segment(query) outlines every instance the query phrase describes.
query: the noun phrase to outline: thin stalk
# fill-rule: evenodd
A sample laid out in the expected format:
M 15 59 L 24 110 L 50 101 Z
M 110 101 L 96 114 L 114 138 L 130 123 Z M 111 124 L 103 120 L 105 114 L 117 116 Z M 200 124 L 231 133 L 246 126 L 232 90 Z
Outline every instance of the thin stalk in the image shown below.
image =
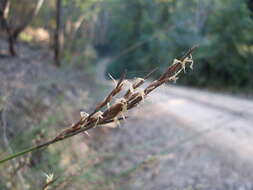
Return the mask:
M 20 152 L 15 153 L 1 160 L 0 159 L 0 164 L 4 163 L 5 162 L 13 159 L 26 154 L 30 152 L 32 152 L 49 146 L 50 145 L 55 143 L 66 139 L 76 135 L 89 129 L 94 127 L 95 125 L 93 124 L 91 124 L 85 127 L 86 128 L 81 128 L 81 129 L 74 132 L 65 136 L 61 139 L 58 139 L 56 138 L 45 143 L 35 146 L 28 148 Z M 106 124 L 114 121 L 110 120 L 109 121 L 101 123 L 102 124 Z M 121 120 L 124 118 L 119 118 L 119 120 Z
M 45 143 L 31 147 L 19 152 L 13 154 L 1 160 L 0 159 L 0 164 L 4 163 L 5 162 L 13 159 L 26 154 L 30 152 L 32 152 L 49 146 L 50 145 L 55 143 L 66 139 L 76 135 L 89 129 L 95 126 L 93 125 L 95 124 L 91 124 L 87 126 L 84 128 L 80 128 L 82 129 L 78 130 L 71 134 L 69 134 L 65 136 L 61 139 L 58 139 L 56 138 Z M 109 121 L 107 122 L 102 123 L 100 124 L 105 124 L 113 121 Z M 122 120 L 122 118 L 119 119 Z
M 1 164 L 9 160 L 11 160 L 18 157 L 33 151 L 38 150 L 44 147 L 49 146 L 49 145 L 55 143 L 52 141 L 48 141 L 50 142 L 47 142 L 43 144 L 31 147 L 20 152 L 15 153 L 1 160 L 0 159 L 0 164 Z

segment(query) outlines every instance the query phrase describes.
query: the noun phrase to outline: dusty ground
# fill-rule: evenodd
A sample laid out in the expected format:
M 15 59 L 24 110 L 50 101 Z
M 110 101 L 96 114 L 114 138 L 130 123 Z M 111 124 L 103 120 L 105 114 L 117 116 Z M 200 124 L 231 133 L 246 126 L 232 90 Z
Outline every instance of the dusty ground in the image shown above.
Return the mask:
M 90 94 L 94 85 L 88 85 L 92 79 L 87 73 L 84 68 L 75 68 L 72 66 L 64 66 L 64 68 L 59 69 L 54 66 L 52 62 L 52 56 L 47 48 L 20 42 L 18 45 L 18 57 L 9 57 L 3 54 L 6 47 L 5 41 L 0 39 L 0 122 L 0 160 L 14 152 L 20 151 L 31 146 L 44 142 L 57 134 L 64 128 L 68 127 L 73 122 L 80 117 L 79 114 L 80 109 L 88 109 L 92 101 Z M 58 149 L 55 145 L 53 151 L 47 150 L 24 156 L 12 162 L 8 162 L 0 166 L 0 190 L 10 190 L 42 189 L 42 185 L 46 182 L 44 173 L 52 172 L 56 175 L 60 175 L 59 168 L 59 160 L 69 159 L 72 154 L 68 153 L 73 149 L 72 141 L 68 141 L 68 146 L 64 145 L 58 147 L 61 151 L 55 154 L 54 151 Z M 30 161 L 19 168 L 22 159 L 25 159 L 30 156 Z M 61 175 L 63 178 L 69 175 L 65 171 L 65 175 Z M 93 97 L 97 95 L 93 92 Z
M 110 129 L 107 137 L 100 143 L 100 151 L 114 155 L 113 161 L 104 169 L 105 173 L 118 181 L 120 189 L 143 189 L 147 190 L 184 189 L 227 190 L 238 189 L 242 190 L 253 189 L 253 174 L 252 169 L 253 163 L 252 159 L 253 151 L 252 145 L 253 129 L 253 101 L 241 98 L 236 98 L 231 96 L 181 87 L 171 86 L 165 86 L 150 95 L 145 103 L 136 110 L 129 113 L 130 117 L 122 126 L 116 129 Z

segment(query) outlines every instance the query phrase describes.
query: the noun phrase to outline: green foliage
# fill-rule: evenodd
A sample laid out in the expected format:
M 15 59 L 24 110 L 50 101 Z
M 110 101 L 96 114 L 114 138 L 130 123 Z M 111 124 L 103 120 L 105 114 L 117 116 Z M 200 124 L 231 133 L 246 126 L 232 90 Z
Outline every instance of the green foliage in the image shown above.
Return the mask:
M 250 62 L 252 59 L 253 52 L 245 51 L 242 47 L 247 47 L 252 46 L 252 41 L 253 23 L 245 3 L 238 1 L 223 1 L 221 5 L 217 3 L 215 10 L 209 18 L 206 25 L 204 35 L 207 39 L 203 44 L 200 51 L 196 54 L 197 62 L 201 63 L 198 68 L 197 72 L 193 76 L 196 81 L 190 81 L 194 84 L 204 85 L 209 83 L 212 81 L 218 85 L 223 85 L 243 87 L 248 85 L 252 85 L 252 80 L 251 76 L 253 72 L 253 68 Z M 198 75 L 202 79 L 198 82 Z
M 63 33 L 61 37 L 62 49 L 62 57 L 63 63 L 73 63 L 77 64 L 90 63 L 94 63 L 99 55 L 111 55 L 116 57 L 108 68 L 108 72 L 117 78 L 126 68 L 130 74 L 129 77 L 141 75 L 156 67 L 161 71 L 176 57 L 180 56 L 190 47 L 197 44 L 201 47 L 194 53 L 195 66 L 195 71 L 190 73 L 182 82 L 186 84 L 202 86 L 210 85 L 217 86 L 229 86 L 244 87 L 253 86 L 252 78 L 253 68 L 251 63 L 253 52 L 253 16 L 250 1 L 246 0 L 226 0 L 222 1 L 216 0 L 183 0 L 179 1 L 173 0 L 108 0 L 104 1 L 98 0 L 81 0 L 71 1 L 63 0 L 62 21 L 62 27 Z M 46 29 L 51 35 L 51 41 L 55 27 L 55 1 L 47 1 L 41 9 L 38 16 L 33 19 L 32 27 L 40 27 Z M 26 0 L 24 4 L 20 5 L 17 0 L 11 0 L 10 19 L 14 25 L 27 18 L 36 5 L 36 1 Z M 31 36 L 24 34 L 20 36 L 27 41 L 31 41 Z
M 213 1 L 186 0 L 180 1 L 156 1 L 132 0 L 128 1 L 120 0 L 111 9 L 113 17 L 111 23 L 110 31 L 108 35 L 110 47 L 113 51 L 121 55 L 108 67 L 108 71 L 114 76 L 119 77 L 119 73 L 126 69 L 130 72 L 136 70 L 146 70 L 158 66 L 162 69 L 168 65 L 168 61 L 172 61 L 173 58 L 178 57 L 186 50 L 190 47 L 196 44 L 200 46 L 194 55 L 195 61 L 195 70 L 182 82 L 193 85 L 235 86 L 240 87 L 253 86 L 252 79 L 253 67 L 251 63 L 253 52 L 253 22 L 250 11 L 245 1 L 230 0 L 220 1 L 217 0 Z

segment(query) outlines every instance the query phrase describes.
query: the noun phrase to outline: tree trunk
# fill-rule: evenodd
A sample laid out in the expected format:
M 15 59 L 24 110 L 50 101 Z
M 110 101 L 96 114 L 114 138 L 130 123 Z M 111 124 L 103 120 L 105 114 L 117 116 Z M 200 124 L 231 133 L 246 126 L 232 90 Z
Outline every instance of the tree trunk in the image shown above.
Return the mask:
M 11 26 L 10 25 L 7 20 L 8 10 L 10 5 L 10 1 L 8 0 L 3 0 L 0 5 L 0 18 L 1 26 L 5 31 L 7 35 L 9 46 L 9 51 L 10 55 L 15 56 L 17 55 L 15 48 L 15 45 L 17 41 L 19 34 L 31 23 L 33 18 L 37 15 L 44 2 L 44 0 L 38 0 L 37 3 L 36 7 L 33 12 L 32 12 L 30 17 L 23 22 L 18 26 L 15 28 Z
M 15 39 L 13 37 L 12 32 L 8 23 L 7 20 L 9 5 L 9 0 L 3 0 L 0 5 L 0 21 L 1 27 L 6 33 L 8 41 L 9 47 L 9 51 L 12 56 L 14 56 L 16 55 L 15 46 Z
M 62 4 L 61 0 L 56 0 L 56 12 L 55 16 L 56 22 L 56 27 L 54 37 L 54 62 L 56 66 L 60 67 L 61 63 L 60 57 L 61 49 L 60 39 L 61 25 L 61 2 Z
M 0 20 L 1 28 L 5 30 L 6 28 L 6 23 L 7 25 L 6 20 L 7 12 L 8 12 L 7 10 L 9 6 L 7 5 L 9 5 L 9 1 L 7 0 L 2 0 L 4 1 L 0 2 Z
M 15 46 L 16 42 L 16 40 L 14 36 L 13 37 L 12 33 L 8 33 L 8 38 L 9 48 L 9 52 L 11 56 L 16 56 L 17 55 Z
M 253 0 L 248 0 L 248 7 L 253 14 Z
M 10 3 L 9 0 L 3 0 L 0 5 L 0 21 L 1 27 L 5 32 L 7 36 L 7 39 L 9 47 L 9 53 L 13 56 L 17 55 L 16 54 L 14 42 L 14 40 L 12 36 L 11 30 L 7 21 L 8 14 L 9 10 Z

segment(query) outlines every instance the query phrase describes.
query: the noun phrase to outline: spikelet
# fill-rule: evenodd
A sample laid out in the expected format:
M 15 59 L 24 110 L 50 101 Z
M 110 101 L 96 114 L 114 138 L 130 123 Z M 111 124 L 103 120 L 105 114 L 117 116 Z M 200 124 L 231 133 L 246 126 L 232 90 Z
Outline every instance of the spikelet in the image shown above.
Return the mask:
M 194 62 L 192 56 L 192 54 L 190 54 L 189 57 L 186 58 L 186 60 L 189 64 L 190 62 L 190 69 L 194 70 L 193 69 L 193 66 Z
M 80 116 L 82 121 L 86 120 L 86 119 L 89 115 L 89 114 L 83 111 L 80 111 Z
M 111 108 L 110 107 L 110 102 L 108 102 L 107 105 L 107 109 Z
M 118 117 L 115 117 L 113 120 L 113 121 L 115 124 L 115 125 L 119 127 L 121 125 L 119 120 Z
M 169 77 L 169 79 L 167 80 L 172 81 L 173 81 L 175 84 L 178 79 L 179 79 L 178 75 L 182 72 L 180 71 L 184 70 L 183 66 L 181 69 L 176 72 L 173 76 Z
M 127 102 L 125 98 L 119 98 L 121 99 L 117 99 L 116 102 L 116 103 L 120 103 L 122 106 L 121 111 L 119 111 L 119 112 L 114 118 L 114 120 L 117 122 L 115 123 L 119 123 L 119 122 L 118 118 L 120 114 L 125 121 L 126 116 L 125 115 L 127 112 Z
M 177 59 L 174 59 L 172 65 L 175 65 L 179 63 L 181 64 L 181 66 L 180 73 L 181 71 L 182 70 L 183 70 L 185 74 L 186 70 L 186 64 L 189 63 L 190 64 L 190 68 L 193 69 L 193 62 L 194 64 L 192 57 L 192 56 L 190 53 L 189 56 L 188 56 L 183 60 L 182 61 Z
M 132 83 L 127 80 L 124 80 L 123 83 L 123 85 L 127 87 L 129 89 L 130 93 L 134 93 L 134 88 Z
M 139 78 L 135 78 L 134 83 L 134 84 L 138 84 L 138 83 L 146 81 L 145 80 L 145 79 L 138 77 Z
M 139 88 L 138 87 L 135 91 L 137 92 L 139 97 L 141 97 L 143 102 L 144 102 L 145 94 L 144 90 Z
M 117 82 L 116 81 L 112 76 L 112 75 L 108 73 L 108 75 L 112 80 L 115 85 L 116 86 L 117 86 Z
M 47 190 L 51 189 L 50 187 L 50 183 L 51 184 L 55 181 L 54 176 L 54 174 L 53 173 L 49 174 L 44 173 L 44 174 L 46 178 L 46 183 L 43 188 L 43 190 Z
M 86 131 L 84 131 L 85 134 L 89 137 L 90 137 L 89 133 Z
M 101 111 L 99 111 L 95 113 L 91 118 L 93 120 L 95 120 L 95 126 L 94 126 L 95 128 L 98 124 L 99 120 L 103 118 L 103 112 Z

